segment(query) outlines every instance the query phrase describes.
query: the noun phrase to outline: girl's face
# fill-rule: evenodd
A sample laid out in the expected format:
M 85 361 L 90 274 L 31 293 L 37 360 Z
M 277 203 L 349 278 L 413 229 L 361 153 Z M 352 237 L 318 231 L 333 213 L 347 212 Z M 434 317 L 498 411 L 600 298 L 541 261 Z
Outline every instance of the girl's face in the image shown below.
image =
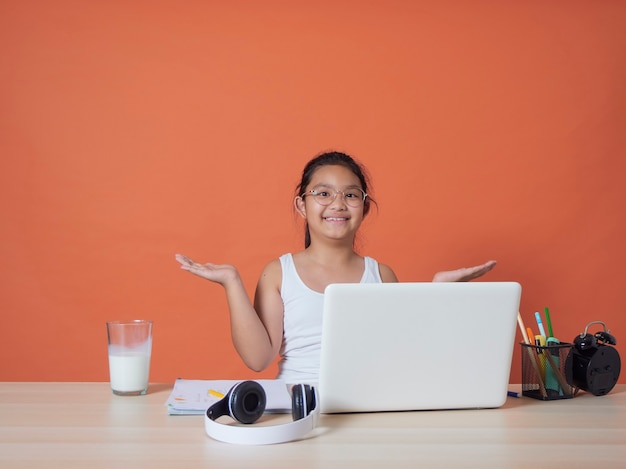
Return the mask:
M 326 165 L 316 170 L 312 177 L 303 197 L 295 197 L 296 208 L 302 217 L 306 219 L 312 239 L 319 236 L 339 241 L 345 241 L 352 245 L 357 231 L 364 217 L 363 193 L 359 179 L 352 171 L 342 165 Z

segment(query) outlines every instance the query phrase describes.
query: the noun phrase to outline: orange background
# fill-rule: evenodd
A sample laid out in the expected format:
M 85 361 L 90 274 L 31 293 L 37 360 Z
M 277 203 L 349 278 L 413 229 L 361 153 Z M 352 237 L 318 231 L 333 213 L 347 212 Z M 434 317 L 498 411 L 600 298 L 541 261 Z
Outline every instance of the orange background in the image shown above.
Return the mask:
M 178 251 L 199 260 L 237 265 L 252 295 L 259 272 L 270 259 L 302 247 L 302 227 L 292 211 L 292 195 L 305 162 L 319 152 L 333 148 L 351 153 L 368 167 L 379 207 L 366 220 L 359 241 L 360 251 L 390 265 L 402 281 L 429 281 L 436 271 L 478 264 L 494 257 L 500 263 L 484 280 L 521 282 L 523 318 L 532 326 L 534 310 L 551 309 L 556 335 L 570 341 L 592 320 L 604 320 L 619 341 L 626 340 L 624 213 L 626 66 L 626 3 L 617 1 L 329 1 L 153 1 L 3 0 L 0 4 L 0 135 L 1 273 L 0 381 L 108 381 L 105 320 L 146 317 L 155 321 L 151 381 L 172 382 L 176 377 L 197 378 L 273 377 L 274 367 L 258 375 L 244 368 L 232 347 L 223 288 L 180 271 L 173 255 Z M 515 351 L 510 382 L 520 382 L 519 352 Z

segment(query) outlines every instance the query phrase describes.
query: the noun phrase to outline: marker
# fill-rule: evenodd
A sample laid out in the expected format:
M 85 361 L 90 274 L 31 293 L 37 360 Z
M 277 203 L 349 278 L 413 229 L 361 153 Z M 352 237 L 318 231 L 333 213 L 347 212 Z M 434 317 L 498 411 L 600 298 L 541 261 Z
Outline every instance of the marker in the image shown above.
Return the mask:
M 540 333 L 540 335 L 544 337 L 545 339 L 546 335 L 545 330 L 542 322 L 541 317 L 539 312 L 535 312 L 535 314 L 536 322 L 537 322 Z
M 521 395 L 517 392 L 513 391 L 508 391 L 506 396 L 519 398 L 520 396 Z
M 539 347 L 545 348 L 546 346 L 546 337 L 543 335 L 535 335 L 535 345 Z
M 224 397 L 224 394 L 221 393 L 215 390 L 209 388 L 208 393 L 211 395 L 215 397 L 220 398 L 220 399 Z
M 558 393 L 558 395 L 563 396 L 564 392 L 568 392 L 569 386 L 566 379 L 561 372 L 561 367 L 559 350 L 557 347 L 560 343 L 558 339 L 551 337 L 547 339 L 547 346 L 551 348 L 550 353 L 546 353 L 545 357 L 551 367 L 546 369 L 546 380 L 545 385 L 547 390 Z
M 537 347 L 538 360 L 542 379 L 545 384 L 546 377 L 546 359 L 544 355 L 544 350 L 546 346 L 546 339 L 544 335 L 535 335 L 535 344 Z
M 560 364 L 559 349 L 555 347 L 560 344 L 559 340 L 553 337 L 549 337 L 546 341 L 546 345 L 548 349 L 545 354 L 545 358 L 550 366 L 546 368 L 545 387 L 548 392 L 556 393 L 558 395 L 563 395 L 563 390 L 559 384 Z
M 544 310 L 546 318 L 546 322 L 548 329 L 549 337 L 554 337 L 551 320 L 549 311 L 548 307 L 545 307 Z

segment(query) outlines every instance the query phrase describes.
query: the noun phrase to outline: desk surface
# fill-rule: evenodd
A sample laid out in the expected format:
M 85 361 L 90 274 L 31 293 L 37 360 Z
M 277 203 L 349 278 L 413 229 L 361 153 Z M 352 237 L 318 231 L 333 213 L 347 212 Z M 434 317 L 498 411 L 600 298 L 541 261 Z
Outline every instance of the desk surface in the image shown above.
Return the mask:
M 462 467 L 524 468 L 535 467 L 601 467 L 608 463 L 622 468 L 626 459 L 626 385 L 618 385 L 608 396 L 598 397 L 582 392 L 574 399 L 546 402 L 525 398 L 508 398 L 504 406 L 497 409 L 330 415 L 321 415 L 319 427 L 304 440 L 273 446 L 250 446 L 230 445 L 212 440 L 205 435 L 203 416 L 168 416 L 164 404 L 171 390 L 170 384 L 152 384 L 146 396 L 122 397 L 112 395 L 108 383 L 8 383 L 0 383 L 0 467 L 78 467 L 92 469 L 98 467 L 214 467 L 222 469 L 245 467 L 263 468 L 371 468 Z M 272 424 L 290 421 L 287 415 L 270 415 L 263 417 Z

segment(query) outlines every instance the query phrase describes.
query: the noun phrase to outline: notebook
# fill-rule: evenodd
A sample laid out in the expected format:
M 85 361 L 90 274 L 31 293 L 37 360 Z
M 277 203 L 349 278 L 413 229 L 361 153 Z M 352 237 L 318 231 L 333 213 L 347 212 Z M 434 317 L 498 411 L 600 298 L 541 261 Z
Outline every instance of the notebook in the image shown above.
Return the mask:
M 318 391 L 322 413 L 483 408 L 500 407 L 506 401 L 522 286 L 514 282 L 468 282 L 464 283 L 392 283 L 370 284 L 332 284 L 325 289 Z

